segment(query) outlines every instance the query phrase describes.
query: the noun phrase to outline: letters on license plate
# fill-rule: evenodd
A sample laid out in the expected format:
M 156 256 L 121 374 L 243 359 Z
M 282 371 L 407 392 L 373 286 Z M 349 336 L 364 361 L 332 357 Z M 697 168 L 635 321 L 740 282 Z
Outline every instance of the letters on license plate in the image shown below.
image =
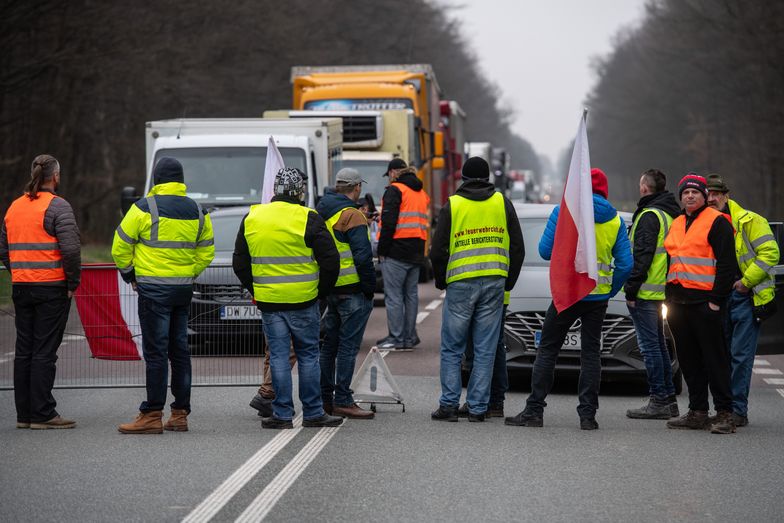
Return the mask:
M 232 306 L 222 306 L 220 312 L 220 320 L 261 320 L 261 311 L 254 305 L 234 305 Z
M 573 332 L 569 331 L 566 336 L 562 348 L 565 350 L 581 350 L 581 332 Z M 535 346 L 538 350 L 541 342 L 541 331 L 534 331 L 535 342 Z

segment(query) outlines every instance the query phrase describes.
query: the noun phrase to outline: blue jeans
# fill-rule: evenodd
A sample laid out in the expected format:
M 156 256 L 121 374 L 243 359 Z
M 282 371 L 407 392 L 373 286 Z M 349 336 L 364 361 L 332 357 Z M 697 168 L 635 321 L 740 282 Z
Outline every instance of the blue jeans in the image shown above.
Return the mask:
M 357 356 L 369 317 L 372 311 L 373 301 L 360 293 L 344 295 L 330 295 L 327 299 L 328 306 L 325 318 L 325 334 L 320 353 L 321 379 L 321 396 L 324 404 L 333 404 L 337 406 L 349 406 L 354 405 L 353 392 L 350 388 Z
M 490 386 L 498 340 L 498 334 L 503 320 L 503 298 L 505 279 L 497 276 L 488 276 L 456 281 L 447 285 L 442 322 L 440 354 L 440 376 L 442 392 L 439 402 L 442 407 L 459 407 L 461 388 L 461 362 L 466 346 L 469 333 L 471 333 L 474 349 L 473 366 L 468 384 L 466 397 L 470 414 L 480 414 L 486 412 L 490 394 Z
M 542 413 L 546 404 L 545 400 L 552 388 L 554 381 L 554 371 L 558 355 L 570 328 L 577 318 L 581 319 L 581 335 L 580 372 L 578 382 L 578 415 L 582 418 L 593 418 L 598 408 L 598 398 L 601 375 L 601 358 L 600 354 L 602 326 L 609 301 L 580 301 L 559 313 L 552 303 L 547 311 L 542 328 L 541 340 L 532 371 L 531 393 L 527 400 L 526 409 L 538 414 Z
M 494 360 L 490 390 L 489 405 L 503 405 L 505 398 L 505 394 L 509 388 L 506 361 L 507 348 L 505 344 L 504 333 L 504 321 L 508 307 L 504 304 L 503 308 L 502 319 Z M 465 354 L 465 365 L 467 369 L 472 369 L 474 354 L 473 345 L 470 334 Z
M 668 397 L 675 394 L 672 372 L 672 363 L 663 334 L 662 307 L 662 301 L 636 299 L 634 307 L 627 307 L 634 324 L 640 350 L 646 369 L 650 395 L 660 400 L 664 400 Z
M 324 415 L 320 392 L 319 337 L 319 307 L 317 302 L 304 309 L 270 312 L 262 312 L 263 329 L 267 339 L 270 356 L 270 364 L 275 398 L 272 403 L 273 417 L 283 420 L 292 420 L 294 413 L 292 390 L 291 366 L 289 362 L 289 354 L 292 341 L 297 359 L 299 384 L 299 397 L 303 407 L 303 418 L 306 420 L 318 418 Z
M 381 269 L 384 282 L 385 303 L 389 335 L 391 341 L 400 346 L 413 346 L 416 336 L 416 321 L 418 306 L 418 285 L 420 265 L 385 257 L 381 265 Z
M 733 290 L 727 302 L 727 313 L 725 317 L 725 333 L 730 351 L 731 365 L 731 390 L 733 399 L 732 406 L 734 412 L 742 416 L 747 416 L 748 406 L 748 398 L 753 366 L 760 329 L 760 325 L 755 320 L 753 313 L 753 299 L 751 293 L 743 294 Z
M 146 382 L 147 400 L 141 403 L 139 408 L 140 412 L 160 411 L 164 409 L 167 394 L 168 364 L 167 359 L 171 364 L 171 390 L 175 400 L 170 406 L 174 409 L 183 409 L 190 413 L 191 377 L 191 362 L 187 336 L 189 309 L 193 293 L 191 285 L 169 285 L 137 284 L 138 308 L 142 334 L 142 346 L 146 369 Z

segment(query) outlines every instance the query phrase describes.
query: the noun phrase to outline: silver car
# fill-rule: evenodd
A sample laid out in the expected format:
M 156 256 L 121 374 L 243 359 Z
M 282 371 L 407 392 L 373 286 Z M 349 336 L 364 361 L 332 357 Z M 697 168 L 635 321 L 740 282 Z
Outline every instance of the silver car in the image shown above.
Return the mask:
M 505 340 L 508 348 L 507 367 L 511 378 L 521 374 L 530 376 L 539 343 L 544 318 L 552 299 L 549 282 L 549 263 L 538 255 L 538 244 L 554 205 L 516 203 L 515 208 L 519 218 L 525 243 L 525 261 L 519 278 L 511 294 L 505 325 Z M 603 325 L 601 353 L 603 382 L 634 380 L 644 384 L 647 379 L 643 359 L 639 349 L 633 324 L 628 312 L 623 293 L 621 292 L 610 300 Z M 556 366 L 557 375 L 578 375 L 580 366 L 580 319 L 570 329 L 558 358 Z M 665 320 L 665 338 L 671 353 L 674 380 L 677 393 L 682 391 L 682 374 L 677 361 L 673 339 Z M 631 214 L 625 212 L 620 215 L 629 226 L 631 221 Z

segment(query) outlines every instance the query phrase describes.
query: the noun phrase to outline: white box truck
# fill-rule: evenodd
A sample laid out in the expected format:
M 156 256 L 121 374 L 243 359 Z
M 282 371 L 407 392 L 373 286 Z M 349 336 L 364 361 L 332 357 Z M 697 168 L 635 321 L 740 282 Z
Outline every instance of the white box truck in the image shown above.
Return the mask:
M 174 157 L 182 163 L 189 196 L 208 209 L 260 203 L 268 142 L 271 135 L 274 139 L 286 166 L 298 168 L 308 175 L 307 194 L 307 206 L 314 207 L 316 196 L 322 194 L 342 162 L 342 121 L 339 117 L 302 120 L 258 118 L 220 118 L 198 119 L 194 118 L 146 122 L 146 174 L 145 195 L 152 187 L 152 171 L 157 160 L 165 156 Z M 123 212 L 139 197 L 131 187 L 123 190 Z

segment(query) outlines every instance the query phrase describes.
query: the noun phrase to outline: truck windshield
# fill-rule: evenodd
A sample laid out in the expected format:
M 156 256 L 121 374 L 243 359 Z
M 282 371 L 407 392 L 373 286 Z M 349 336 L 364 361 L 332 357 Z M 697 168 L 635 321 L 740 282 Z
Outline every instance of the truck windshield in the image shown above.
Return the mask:
M 358 170 L 365 182 L 362 188 L 362 195 L 369 193 L 373 196 L 374 202 L 378 208 L 385 190 L 389 183 L 389 178 L 382 176 L 387 167 L 388 161 L 384 160 L 348 160 L 344 158 L 342 164 L 343 168 L 348 167 Z
M 164 156 L 174 157 L 182 163 L 183 167 L 188 196 L 198 201 L 227 205 L 255 203 L 260 202 L 267 151 L 267 147 L 205 147 L 198 148 L 164 149 L 157 151 L 155 161 Z M 296 167 L 307 174 L 307 165 L 305 151 L 297 148 L 279 148 L 286 167 Z
M 329 99 L 308 101 L 304 105 L 304 110 L 334 111 L 375 110 L 373 111 L 388 110 L 413 109 L 413 100 L 405 98 L 375 98 L 355 99 Z
M 549 266 L 549 262 L 540 257 L 538 247 L 540 239 L 545 229 L 547 222 L 547 218 L 521 218 L 520 221 L 525 248 L 524 266 L 545 267 Z

